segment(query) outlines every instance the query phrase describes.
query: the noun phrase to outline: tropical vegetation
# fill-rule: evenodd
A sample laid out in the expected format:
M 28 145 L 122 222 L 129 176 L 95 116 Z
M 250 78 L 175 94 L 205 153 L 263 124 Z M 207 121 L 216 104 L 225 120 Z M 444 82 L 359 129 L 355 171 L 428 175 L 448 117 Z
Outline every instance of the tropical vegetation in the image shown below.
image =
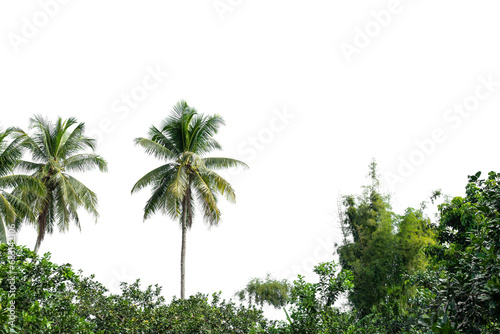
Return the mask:
M 0 242 L 7 243 L 8 229 L 14 229 L 14 222 L 18 219 L 25 217 L 33 219 L 34 216 L 32 208 L 17 196 L 8 190 L 17 189 L 29 190 L 36 194 L 43 196 L 44 192 L 43 185 L 35 179 L 26 175 L 13 174 L 14 169 L 18 165 L 22 155 L 22 149 L 19 139 L 9 140 L 9 136 L 13 133 L 11 128 L 6 131 L 0 132 Z
M 144 221 L 159 211 L 166 214 L 179 222 L 182 232 L 181 261 L 181 299 L 185 299 L 185 262 L 187 230 L 191 228 L 196 207 L 198 202 L 205 223 L 212 227 L 219 224 L 221 217 L 221 213 L 217 205 L 219 193 L 231 202 L 235 203 L 235 192 L 229 183 L 214 170 L 248 166 L 239 160 L 221 157 L 204 157 L 207 153 L 222 149 L 221 145 L 213 138 L 225 121 L 218 115 L 205 116 L 189 106 L 185 101 L 180 101 L 174 107 L 171 115 L 162 122 L 159 128 L 151 126 L 148 138 L 139 137 L 135 140 L 136 144 L 142 147 L 146 153 L 152 155 L 166 163 L 144 175 L 133 187 L 132 194 L 148 186 L 152 186 L 152 193 L 144 208 Z
M 247 167 L 243 162 L 228 158 L 205 156 L 222 146 L 213 138 L 224 123 L 220 115 L 204 116 L 181 100 L 158 127 L 151 126 L 147 137 L 139 137 L 134 141 L 148 153 L 164 163 L 145 175 L 133 186 L 132 193 L 151 186 L 151 195 L 144 208 L 144 221 L 156 213 L 162 213 L 179 223 L 182 231 L 181 267 L 181 294 L 167 303 L 159 285 L 142 287 L 140 281 L 121 284 L 121 294 L 112 294 L 92 276 L 86 276 L 68 264 L 54 264 L 49 253 L 37 255 L 43 236 L 55 229 L 66 232 L 71 221 L 80 227 L 78 212 L 81 208 L 97 217 L 97 196 L 73 176 L 74 172 L 107 171 L 107 162 L 94 152 L 96 141 L 85 136 L 85 125 L 72 118 L 52 122 L 40 116 L 30 118 L 29 134 L 16 127 L 0 132 L 0 333 L 272 333 L 276 334 L 341 333 L 500 333 L 500 173 L 492 172 L 483 178 L 480 172 L 469 176 L 465 188 L 465 196 L 444 196 L 438 189 L 418 208 L 408 208 L 401 213 L 393 211 L 390 197 L 381 191 L 375 160 L 369 164 L 368 183 L 359 194 L 341 196 L 338 216 L 343 243 L 333 245 L 332 261 L 317 263 L 313 271 L 315 277 L 298 276 L 295 280 L 277 279 L 270 274 L 263 278 L 252 278 L 240 291 L 232 292 L 237 300 L 222 298 L 221 293 L 185 295 L 185 263 L 186 233 L 193 223 L 195 210 L 199 210 L 208 226 L 216 226 L 221 220 L 221 213 L 217 205 L 219 195 L 234 203 L 236 191 L 215 170 L 235 167 Z M 7 229 L 18 229 L 25 224 L 35 225 L 38 233 L 34 251 L 7 239 Z M 284 320 L 268 320 L 263 309 L 267 305 L 283 311 Z M 437 213 L 435 220 L 427 214 L 428 206 L 435 206 Z
M 80 229 L 80 222 L 77 209 L 83 208 L 98 218 L 96 194 L 69 173 L 76 172 L 84 172 L 97 168 L 101 171 L 107 171 L 106 161 L 96 153 L 81 152 L 87 149 L 95 150 L 95 140 L 84 135 L 85 129 L 85 123 L 78 123 L 74 117 L 64 120 L 59 117 L 54 124 L 40 115 L 35 115 L 30 121 L 29 129 L 34 131 L 30 134 L 17 127 L 12 132 L 15 139 L 31 155 L 32 161 L 23 160 L 17 161 L 17 169 L 28 173 L 43 185 L 43 194 L 34 191 L 30 188 L 17 187 L 13 194 L 29 205 L 36 215 L 36 219 L 26 215 L 17 220 L 16 228 L 23 220 L 36 226 L 38 235 L 34 250 L 37 253 L 46 233 L 53 233 L 55 224 L 61 232 L 68 230 L 71 221 Z

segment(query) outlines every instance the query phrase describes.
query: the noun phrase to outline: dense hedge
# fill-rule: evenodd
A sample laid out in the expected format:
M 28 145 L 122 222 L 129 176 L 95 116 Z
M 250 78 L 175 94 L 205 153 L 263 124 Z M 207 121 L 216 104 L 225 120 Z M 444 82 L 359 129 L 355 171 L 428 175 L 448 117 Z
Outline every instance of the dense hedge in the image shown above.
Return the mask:
M 70 264 L 56 265 L 50 261 L 50 254 L 39 257 L 27 248 L 9 244 L 0 244 L 0 323 L 4 333 L 107 333 L 243 333 L 257 333 L 268 326 L 261 310 L 252 307 L 239 306 L 230 301 L 220 300 L 220 294 L 214 294 L 210 303 L 206 295 L 198 294 L 185 300 L 174 299 L 170 304 L 166 304 L 158 285 L 141 290 L 139 280 L 132 284 L 121 283 L 121 295 L 110 294 L 104 286 L 90 277 L 85 277 L 79 272 L 75 272 Z

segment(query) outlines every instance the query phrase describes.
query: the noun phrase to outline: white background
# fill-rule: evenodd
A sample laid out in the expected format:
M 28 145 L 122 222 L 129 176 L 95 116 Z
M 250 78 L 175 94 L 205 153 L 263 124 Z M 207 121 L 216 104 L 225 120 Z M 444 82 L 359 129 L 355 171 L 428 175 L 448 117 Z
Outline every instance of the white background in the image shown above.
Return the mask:
M 121 280 L 131 282 L 140 277 L 145 284 L 160 283 L 167 300 L 179 293 L 179 266 L 181 234 L 178 223 L 159 215 L 143 223 L 142 210 L 149 195 L 149 189 L 131 196 L 130 191 L 136 180 L 160 164 L 133 144 L 133 137 L 146 136 L 149 126 L 159 124 L 177 101 L 184 99 L 201 113 L 222 115 L 227 124 L 217 136 L 225 150 L 213 154 L 241 159 L 250 165 L 250 170 L 227 176 L 237 192 L 237 204 L 220 203 L 223 216 L 221 226 L 207 230 L 199 216 L 187 238 L 187 293 L 222 291 L 227 299 L 253 277 L 262 277 L 270 271 L 277 278 L 292 278 L 300 271 L 312 280 L 311 267 L 319 261 L 333 259 L 333 241 L 341 241 L 336 212 L 339 194 L 360 193 L 372 157 L 378 161 L 384 189 L 392 193 L 394 209 L 401 214 L 407 206 L 417 207 L 438 187 L 449 195 L 463 195 L 468 174 L 498 170 L 498 114 L 500 89 L 498 85 L 466 118 L 447 110 L 467 100 L 473 102 L 476 89 L 485 94 L 479 78 L 500 82 L 499 2 L 494 0 L 464 1 L 315 1 L 213 0 L 195 1 L 124 0 L 104 1 L 23 1 L 0 2 L 0 106 L 2 127 L 17 126 L 27 129 L 29 119 L 35 112 L 53 119 L 74 116 L 87 124 L 88 133 L 100 139 L 97 151 L 109 162 L 109 173 L 91 172 L 76 176 L 99 195 L 99 223 L 82 213 L 82 232 L 73 226 L 68 233 L 46 236 L 40 252 L 51 252 L 55 263 L 70 263 L 88 275 L 93 274 L 115 293 Z M 169 75 L 127 114 L 114 108 L 124 94 L 131 94 L 148 75 L 148 69 L 159 69 Z M 37 234 L 32 226 L 23 228 L 18 237 L 19 242 L 33 248 Z M 446 141 L 432 144 L 428 142 L 435 130 L 440 128 Z M 293 116 L 281 124 L 274 116 L 285 111 Z M 416 142 L 427 142 L 427 155 L 422 154 Z M 343 50 L 348 44 L 357 51 L 349 56 Z M 401 166 L 411 158 L 419 163 Z M 400 176 L 396 184 L 387 181 Z M 255 139 L 259 149 L 251 148 Z M 44 14 L 43 7 L 53 15 Z

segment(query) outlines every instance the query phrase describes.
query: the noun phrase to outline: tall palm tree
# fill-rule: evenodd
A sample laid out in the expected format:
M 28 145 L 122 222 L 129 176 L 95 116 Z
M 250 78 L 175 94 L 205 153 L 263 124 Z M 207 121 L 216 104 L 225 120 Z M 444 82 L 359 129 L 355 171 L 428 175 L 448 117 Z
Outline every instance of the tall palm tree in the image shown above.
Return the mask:
M 218 225 L 222 214 L 217 206 L 218 194 L 222 195 L 230 202 L 235 202 L 235 193 L 230 184 L 212 169 L 223 169 L 240 166 L 249 167 L 244 163 L 234 159 L 218 157 L 210 158 L 203 158 L 204 155 L 214 150 L 221 149 L 220 145 L 213 137 L 224 122 L 219 115 L 209 116 L 199 115 L 195 109 L 189 107 L 185 101 L 180 101 L 174 107 L 171 115 L 164 120 L 159 129 L 153 126 L 149 129 L 149 138 L 135 138 L 136 143 L 144 148 L 147 154 L 152 155 L 166 163 L 143 176 L 133 187 L 132 193 L 150 185 L 152 186 L 152 193 L 144 208 L 144 221 L 159 211 L 179 221 L 182 231 L 181 264 L 181 298 L 185 299 L 185 271 L 186 237 L 187 230 L 192 226 L 195 209 L 195 196 L 201 209 L 204 220 L 210 226 Z
M 18 217 L 29 217 L 33 218 L 33 212 L 27 204 L 7 190 L 17 188 L 30 189 L 39 195 L 43 195 L 43 186 L 35 179 L 26 175 L 16 175 L 12 174 L 22 155 L 22 151 L 18 140 L 8 140 L 12 130 L 8 128 L 5 132 L 0 130 L 0 243 L 7 243 L 7 232 L 8 224 L 13 224 Z
M 34 250 L 37 253 L 46 233 L 53 233 L 55 223 L 61 232 L 68 231 L 70 220 L 81 229 L 77 210 L 82 207 L 97 219 L 97 195 L 68 173 L 75 172 L 84 172 L 97 168 L 102 172 L 107 171 L 107 162 L 100 156 L 93 153 L 81 153 L 86 149 L 95 150 L 95 140 L 84 136 L 85 123 L 78 123 L 74 117 L 64 120 L 59 117 L 54 124 L 41 116 L 36 115 L 30 119 L 30 129 L 34 131 L 30 136 L 21 129 L 14 129 L 13 133 L 16 139 L 22 140 L 22 145 L 31 155 L 32 161 L 19 161 L 18 168 L 30 173 L 35 178 L 41 181 L 45 188 L 45 196 L 39 196 L 22 189 L 16 189 L 16 193 L 36 211 L 36 220 L 27 220 L 36 226 L 38 234 Z

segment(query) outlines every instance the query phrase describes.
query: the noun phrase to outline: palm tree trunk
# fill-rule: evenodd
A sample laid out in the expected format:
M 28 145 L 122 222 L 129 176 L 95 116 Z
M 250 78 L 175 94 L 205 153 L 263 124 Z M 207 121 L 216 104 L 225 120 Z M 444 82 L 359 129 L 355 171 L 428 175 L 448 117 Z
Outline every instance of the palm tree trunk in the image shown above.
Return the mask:
M 185 266 L 186 246 L 187 224 L 187 211 L 188 211 L 186 203 L 188 199 L 184 199 L 184 204 L 182 222 L 182 236 L 181 257 L 181 299 L 185 299 Z
M 38 235 L 34 249 L 34 253 L 37 254 L 38 254 L 39 249 L 42 241 L 44 237 L 43 233 L 40 231 L 39 230 Z
M 39 246 L 40 248 L 42 237 L 41 239 L 40 234 L 39 232 L 34 249 L 34 253 L 37 254 L 38 254 Z
M 39 249 L 42 241 L 44 237 L 46 230 L 46 225 L 48 213 L 50 205 L 50 201 L 47 201 L 41 213 L 38 218 L 38 235 L 35 246 L 34 251 L 35 254 L 38 254 Z

